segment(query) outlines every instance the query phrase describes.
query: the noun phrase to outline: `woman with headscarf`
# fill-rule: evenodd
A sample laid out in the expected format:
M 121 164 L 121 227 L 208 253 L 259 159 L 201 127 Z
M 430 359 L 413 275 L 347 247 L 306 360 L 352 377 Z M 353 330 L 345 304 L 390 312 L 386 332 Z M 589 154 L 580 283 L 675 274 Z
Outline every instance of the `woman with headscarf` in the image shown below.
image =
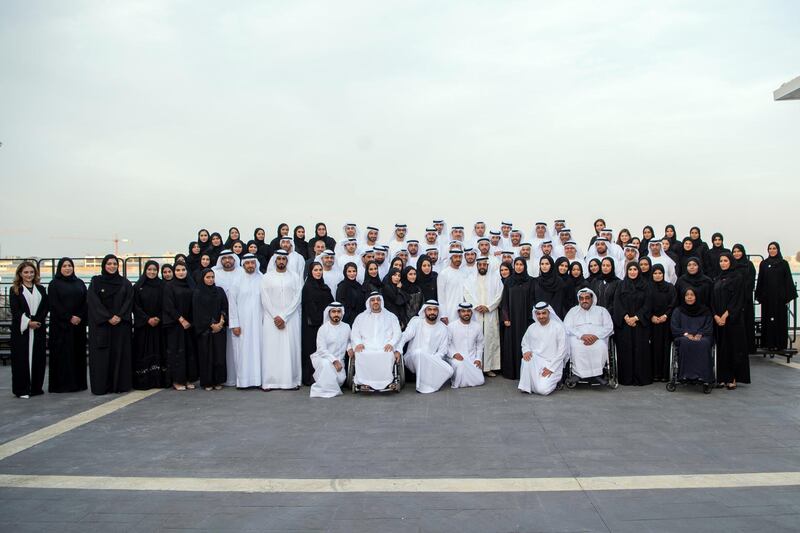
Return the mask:
M 201 271 L 201 284 L 193 291 L 191 308 L 194 320 L 193 324 L 197 342 L 198 366 L 200 384 L 206 391 L 220 390 L 227 379 L 226 350 L 227 346 L 228 300 L 225 292 L 222 288 L 215 285 L 215 273 L 210 267 Z
M 586 274 L 587 282 L 590 284 L 602 276 L 601 267 L 601 259 L 596 257 L 589 260 L 587 264 Z
M 756 271 L 754 266 L 748 257 L 745 249 L 742 244 L 737 243 L 732 248 L 731 255 L 738 270 L 743 276 L 745 287 L 744 310 L 744 321 L 747 340 L 748 354 L 756 353 L 755 332 L 755 312 L 753 299 L 754 295 L 756 278 Z
M 606 223 L 604 219 L 599 218 L 594 221 L 593 226 L 595 234 L 591 238 L 589 244 L 590 249 L 599 236 L 601 231 L 606 227 Z
M 644 279 L 649 283 L 651 281 L 652 271 L 652 260 L 647 256 L 640 256 L 638 263 L 640 268 L 640 276 Z
M 230 250 L 237 256 L 237 260 L 241 261 L 242 256 L 247 253 L 247 248 L 246 244 L 242 241 L 237 239 L 231 243 Z
M 713 360 L 711 354 L 711 349 L 713 345 L 713 321 L 712 314 L 708 307 L 697 302 L 696 293 L 690 288 L 686 288 L 681 298 L 681 303 L 674 311 L 670 322 L 671 326 L 671 332 L 678 348 L 678 380 L 685 381 L 698 381 L 708 384 L 714 383 Z
M 788 345 L 788 310 L 787 305 L 797 297 L 796 289 L 788 262 L 782 256 L 779 244 L 773 241 L 768 246 L 768 257 L 759 264 L 759 273 L 755 293 L 756 300 L 761 304 L 761 347 L 774 351 L 786 349 Z
M 642 231 L 642 238 L 640 242 L 639 249 L 640 258 L 641 257 L 647 256 L 649 252 L 649 243 L 655 236 L 654 230 L 652 226 L 646 225 Z
M 333 300 L 330 289 L 324 281 L 323 276 L 323 266 L 317 261 L 311 263 L 309 274 L 303 286 L 301 300 L 302 311 L 301 342 L 302 385 L 311 386 L 314 382 L 313 378 L 314 370 L 310 357 L 317 349 L 316 344 L 317 332 L 325 320 L 323 313 L 325 309 Z
M 731 252 L 722 252 L 719 257 L 720 272 L 714 281 L 712 294 L 711 307 L 714 317 L 717 348 L 717 381 L 731 390 L 736 388 L 737 382 L 750 383 L 749 360 L 747 351 L 743 312 L 745 296 L 744 279 L 734 264 Z
M 713 281 L 702 273 L 702 260 L 696 257 L 688 257 L 685 263 L 685 270 L 676 283 L 676 290 L 678 294 L 683 294 L 687 289 L 691 288 L 695 295 L 698 304 L 711 307 L 711 294 L 713 286 Z
M 200 258 L 202 254 L 202 250 L 200 244 L 196 241 L 192 241 L 189 245 L 189 251 L 186 257 L 186 265 L 188 270 L 190 274 L 194 273 L 199 267 Z
M 163 308 L 163 282 L 158 276 L 159 266 L 156 261 L 150 260 L 145 263 L 142 274 L 133 287 L 133 323 L 134 327 L 133 340 L 133 388 L 140 390 L 163 387 L 166 372 L 166 360 L 162 351 L 161 320 Z
M 268 259 L 261 253 L 257 240 L 251 240 L 247 242 L 246 249 L 246 253 L 254 255 L 257 261 L 259 270 L 262 274 L 266 272 L 268 264 Z
M 324 249 L 334 251 L 338 254 L 339 252 L 335 250 L 336 246 L 336 241 L 328 235 L 326 223 L 318 222 L 315 226 L 314 236 L 308 241 L 307 249 L 309 250 L 308 257 L 313 257 L 313 251 L 314 243 L 318 241 L 322 241 L 326 244 Z
M 202 277 L 202 271 L 208 268 L 211 268 L 213 264 L 211 260 L 211 256 L 207 253 L 202 253 L 198 265 L 198 267 L 192 275 L 193 288 L 199 287 L 203 284 Z
M 641 276 L 641 269 L 637 263 L 629 263 L 626 268 L 626 278 L 621 281 L 615 294 L 612 317 L 615 325 L 615 340 L 618 365 L 619 383 L 623 385 L 647 385 L 653 383 L 653 372 L 649 341 L 650 335 L 651 312 L 649 303 L 650 283 Z
M 309 259 L 309 245 L 305 238 L 305 229 L 303 225 L 299 225 L 294 228 L 293 235 L 294 250 L 302 256 L 305 260 Z
M 276 231 L 277 235 L 269 244 L 270 248 L 274 251 L 280 248 L 280 241 L 283 237 L 287 237 L 289 234 L 289 225 L 285 223 L 280 223 Z
M 423 255 L 418 258 L 416 265 L 417 275 L 416 285 L 422 290 L 423 297 L 423 301 L 431 300 L 438 300 L 437 296 L 437 283 L 438 273 L 434 270 L 434 266 L 432 261 L 428 255 Z
M 589 288 L 589 284 L 584 276 L 583 265 L 580 261 L 573 261 L 569 267 L 569 277 L 568 279 L 569 295 L 565 303 L 566 312 L 577 304 L 577 295 L 580 290 L 584 288 Z
M 373 260 L 374 261 L 368 261 L 365 267 L 365 272 L 362 284 L 365 294 L 368 295 L 372 292 L 381 292 L 382 286 L 382 282 L 379 275 L 379 266 L 377 262 Z
M 90 384 L 92 393 L 98 395 L 130 391 L 132 384 L 131 337 L 132 320 L 131 315 L 134 291 L 130 281 L 120 275 L 118 270 L 119 262 L 115 255 L 109 254 L 104 257 L 101 264 L 101 274 L 92 278 L 87 292 Z
M 383 277 L 381 292 L 384 302 L 384 308 L 393 313 L 397 318 L 403 330 L 408 322 L 405 310 L 408 298 L 402 290 L 403 286 L 402 279 L 402 270 L 395 268 L 390 268 L 389 272 Z
M 407 296 L 407 301 L 405 311 L 406 317 L 412 317 L 417 316 L 423 304 L 426 300 L 423 295 L 421 288 L 417 284 L 418 274 L 417 269 L 412 266 L 406 266 L 402 272 L 402 286 L 401 291 Z
M 528 275 L 526 259 L 518 257 L 513 260 L 512 274 L 504 280 L 503 294 L 500 307 L 501 333 L 501 371 L 505 378 L 518 380 L 520 376 L 520 368 L 522 357 L 521 344 L 522 338 L 533 320 L 532 311 L 536 299 L 534 279 Z
M 254 236 L 253 240 L 257 243 L 257 253 L 264 257 L 267 263 L 268 263 L 272 255 L 273 251 L 270 244 L 265 242 L 266 233 L 264 229 L 259 227 L 254 230 Z M 262 271 L 263 274 L 266 270 Z
M 690 258 L 695 257 L 694 250 L 694 244 L 690 237 L 685 237 L 676 251 L 679 257 L 679 260 L 676 264 L 676 273 L 679 278 L 686 272 L 686 264 Z
M 203 228 L 198 231 L 197 243 L 199 244 L 201 253 L 210 247 L 210 234 L 208 230 Z
M 551 306 L 558 316 L 563 319 L 565 313 L 564 308 L 564 304 L 567 288 L 565 283 L 557 271 L 553 259 L 549 256 L 544 256 L 539 259 L 539 275 L 534 280 L 534 303 L 544 302 Z
M 664 231 L 664 236 L 669 242 L 669 248 L 679 256 L 680 254 L 678 250 L 680 243 L 677 238 L 677 234 L 675 226 L 672 224 L 666 224 Z
M 343 278 L 337 286 L 335 301 L 342 303 L 344 310 L 344 316 L 343 321 L 351 326 L 359 314 L 365 310 L 366 295 L 362 286 L 357 280 L 357 265 L 353 262 L 347 262 L 343 268 Z
M 171 281 L 174 276 L 174 267 L 170 264 L 166 263 L 162 265 L 160 270 L 161 274 L 161 279 L 164 281 Z
M 223 244 L 222 237 L 219 233 L 215 232 L 210 235 L 209 241 L 210 245 L 209 246 L 204 253 L 206 253 L 210 256 L 211 260 L 211 264 L 216 264 L 218 258 L 220 253 L 225 249 Z
M 229 228 L 228 236 L 224 243 L 224 249 L 230 249 L 234 242 L 240 240 L 240 230 L 236 227 Z
M 694 225 L 690 230 L 689 237 L 692 242 L 693 250 L 692 255 L 698 257 L 701 261 L 704 268 L 704 272 L 709 273 L 705 269 L 707 262 L 707 255 L 709 248 L 707 244 L 702 240 L 700 227 Z
M 669 369 L 670 353 L 672 338 L 670 321 L 673 310 L 676 304 L 676 294 L 674 285 L 665 280 L 665 270 L 663 265 L 657 263 L 653 268 L 649 299 L 649 304 L 651 312 L 650 325 L 650 343 L 654 381 L 667 382 L 670 375 Z
M 168 379 L 175 390 L 181 391 L 196 388 L 193 384 L 198 378 L 198 365 L 195 333 L 193 327 L 192 305 L 193 291 L 189 283 L 188 272 L 185 266 L 176 264 L 174 280 L 164 284 L 163 295 L 162 330 L 166 355 L 168 372 Z
M 597 305 L 604 308 L 613 316 L 614 298 L 621 280 L 617 277 L 615 264 L 612 258 L 607 257 L 602 260 L 600 267 L 600 274 L 590 281 L 589 286 L 595 294 L 597 298 Z
M 87 315 L 87 292 L 85 283 L 75 275 L 74 263 L 71 258 L 64 257 L 58 261 L 55 275 L 48 287 L 48 300 L 50 315 L 48 343 L 49 357 L 49 392 L 54 393 L 83 391 L 87 389 L 86 369 L 86 355 L 87 337 L 86 333 Z
M 724 247 L 724 240 L 721 233 L 717 232 L 712 235 L 712 246 L 707 252 L 705 257 L 706 263 L 704 271 L 713 280 L 718 276 L 720 271 L 719 260 L 721 254 L 731 251 Z
M 17 267 L 12 285 L 9 291 L 9 302 L 11 314 L 11 333 L 10 337 L 11 357 L 12 391 L 15 396 L 25 399 L 42 394 L 46 362 L 46 319 L 48 312 L 48 301 L 46 289 L 40 284 L 39 272 L 36 264 L 30 261 L 23 261 Z

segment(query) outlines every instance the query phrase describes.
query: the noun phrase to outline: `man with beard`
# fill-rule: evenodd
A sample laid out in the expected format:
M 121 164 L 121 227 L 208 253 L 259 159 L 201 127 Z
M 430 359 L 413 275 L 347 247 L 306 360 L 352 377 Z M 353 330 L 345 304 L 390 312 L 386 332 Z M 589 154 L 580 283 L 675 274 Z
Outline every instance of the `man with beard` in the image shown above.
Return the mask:
M 539 302 L 534 307 L 534 323 L 529 326 L 522 340 L 521 346 L 522 352 L 522 359 L 520 373 L 519 390 L 529 393 L 548 395 L 553 392 L 561 379 L 566 352 L 565 333 L 564 327 L 554 310 L 544 302 Z
M 420 242 L 416 239 L 410 239 L 406 241 L 407 247 L 406 249 L 408 254 L 408 264 L 415 264 L 420 256 L 419 252 L 420 250 Z
M 243 274 L 237 286 L 235 298 L 229 300 L 229 311 L 235 305 L 238 323 L 230 329 L 234 337 L 235 386 L 239 388 L 258 387 L 262 384 L 261 373 L 261 345 L 263 312 L 260 297 L 260 288 L 263 277 L 258 268 L 258 260 L 256 255 L 248 253 L 244 255 L 241 261 L 243 269 Z
M 421 393 L 430 393 L 438 391 L 445 382 L 453 376 L 453 368 L 444 360 L 449 344 L 449 334 L 448 329 L 439 319 L 439 309 L 437 300 L 428 300 L 422 307 L 418 315 L 412 318 L 403 334 L 399 347 L 409 343 L 405 355 L 405 364 L 408 369 L 416 374 L 416 390 Z
M 334 301 L 325 309 L 323 316 L 325 321 L 318 331 L 317 336 L 317 350 L 310 356 L 314 371 L 314 382 L 310 389 L 310 397 L 331 398 L 342 394 L 341 387 L 346 378 L 346 370 L 344 366 L 344 354 L 352 355 L 353 352 L 349 345 L 351 330 L 349 325 L 343 321 L 344 315 L 344 308 L 341 303 Z
M 455 249 L 451 249 L 449 254 L 450 258 L 449 265 L 444 268 L 439 274 L 437 280 L 437 296 L 440 304 L 437 304 L 437 313 L 441 307 L 439 314 L 442 321 L 446 326 L 450 319 L 456 320 L 458 304 L 463 303 L 465 275 L 466 270 L 461 268 L 463 257 L 463 253 L 459 250 Z
M 500 335 L 498 309 L 502 300 L 503 286 L 500 277 L 496 272 L 490 272 L 488 258 L 482 257 L 477 260 L 477 275 L 468 280 L 464 285 L 464 301 L 471 306 L 470 314 L 474 314 L 474 322 L 480 326 L 484 345 L 483 352 L 482 367 L 485 373 L 491 377 L 497 376 L 495 371 L 499 371 L 501 359 L 500 354 Z
M 383 307 L 383 297 L 377 292 L 372 292 L 367 299 L 367 309 L 358 315 L 353 323 L 350 340 L 353 351 L 353 357 L 355 361 L 355 384 L 365 391 L 374 390 L 383 390 L 393 384 L 394 378 L 393 370 L 395 361 L 399 361 L 400 355 L 398 349 L 402 348 L 401 340 L 402 334 L 397 316 Z
M 236 300 L 238 292 L 238 287 L 244 274 L 239 267 L 239 259 L 233 251 L 225 249 L 221 251 L 218 257 L 216 266 L 212 268 L 215 275 L 215 284 L 225 291 L 228 302 L 228 314 L 226 352 L 226 368 L 227 372 L 225 386 L 236 386 L 237 381 L 236 370 L 236 364 L 238 344 L 234 330 L 239 328 L 238 306 Z
M 473 306 L 469 303 L 461 303 L 458 312 L 459 320 L 451 322 L 447 327 L 449 331 L 448 361 L 453 368 L 452 388 L 472 387 L 484 384 L 483 366 L 482 362 L 484 350 L 484 340 L 483 329 L 476 319 L 473 313 Z
M 323 269 L 323 282 L 329 287 L 332 295 L 335 294 L 339 283 L 343 278 L 343 268 L 335 268 L 335 253 L 330 250 L 325 250 L 321 256 L 321 262 Z
M 602 385 L 609 384 L 603 377 L 603 369 L 608 359 L 608 341 L 614 330 L 613 321 L 608 311 L 604 308 L 596 305 L 596 296 L 591 289 L 586 288 L 579 290 L 577 296 L 579 305 L 571 308 L 565 317 L 564 324 L 567 337 L 567 350 L 570 355 L 572 374 L 571 381 L 576 382 L 581 378 Z
M 407 224 L 395 224 L 395 228 L 393 237 L 389 245 L 388 254 L 393 257 L 401 249 L 406 249 L 406 244 L 405 240 L 407 232 Z

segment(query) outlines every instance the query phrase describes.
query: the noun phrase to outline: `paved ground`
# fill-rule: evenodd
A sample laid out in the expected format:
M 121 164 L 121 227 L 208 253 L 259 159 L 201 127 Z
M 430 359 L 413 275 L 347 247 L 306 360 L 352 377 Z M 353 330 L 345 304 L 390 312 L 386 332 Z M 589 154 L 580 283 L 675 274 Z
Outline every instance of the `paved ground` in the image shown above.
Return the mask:
M 420 395 L 408 388 L 399 395 L 372 396 L 347 394 L 334 400 L 309 399 L 307 388 L 299 392 L 221 391 L 160 392 L 0 461 L 0 475 L 199 478 L 552 478 L 782 472 L 800 472 L 800 371 L 752 357 L 754 385 L 703 395 L 699 388 L 682 388 L 671 394 L 660 384 L 642 388 L 561 391 L 548 398 L 522 396 L 514 383 L 497 377 L 481 388 Z M 139 531 L 182 529 L 194 530 L 451 531 L 794 531 L 800 529 L 800 486 L 598 491 L 445 493 L 268 493 L 214 492 L 214 479 L 209 479 L 209 492 L 32 488 L 0 487 L 0 530 Z M 7 442 L 114 398 L 96 398 L 87 393 L 16 400 L 10 393 L 10 369 L 0 367 L 0 442 Z

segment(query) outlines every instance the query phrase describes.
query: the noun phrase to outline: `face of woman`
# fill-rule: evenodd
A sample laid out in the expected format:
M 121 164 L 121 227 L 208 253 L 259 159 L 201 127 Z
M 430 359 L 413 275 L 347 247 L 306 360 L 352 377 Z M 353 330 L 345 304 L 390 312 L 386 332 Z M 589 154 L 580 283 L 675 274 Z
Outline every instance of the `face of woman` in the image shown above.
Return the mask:
M 304 239 L 305 237 L 305 229 L 301 227 L 296 230 L 296 236 L 300 239 Z
M 284 224 L 282 224 L 279 229 L 281 236 L 287 236 L 289 232 L 289 228 L 288 225 Z
M 166 281 L 172 280 L 174 276 L 174 273 L 172 269 L 167 268 L 167 269 L 162 270 L 162 279 Z
M 111 259 L 109 260 L 108 260 L 105 266 L 105 271 L 109 274 L 116 274 L 118 269 L 118 263 L 116 259 Z
M 596 274 L 601 270 L 599 265 L 595 262 L 591 262 L 589 266 L 589 269 L 591 273 Z
M 699 269 L 699 265 L 693 261 L 692 261 L 687 264 L 687 270 L 690 275 L 695 275 L 698 273 Z
M 177 279 L 181 280 L 186 278 L 188 273 L 187 269 L 186 269 L 185 265 L 179 264 L 174 267 L 176 268 L 175 269 L 174 274 Z
M 739 260 L 743 258 L 743 254 L 742 250 L 738 248 L 733 248 L 732 253 L 733 257 L 737 260 Z
M 318 280 L 322 278 L 323 272 L 323 268 L 319 265 L 318 264 L 313 266 L 311 273 L 313 277 L 313 278 Z
M 730 267 L 730 263 L 731 265 L 729 258 L 726 256 L 721 256 L 719 260 L 720 269 L 724 271 L 728 270 Z
M 774 257 L 778 255 L 778 249 L 776 245 L 772 244 L 771 243 L 768 247 L 768 253 L 770 257 Z
M 629 279 L 635 279 L 637 278 L 639 274 L 639 270 L 634 266 L 630 266 L 627 270 L 627 274 Z
M 658 282 L 660 282 L 664 280 L 664 273 L 660 270 L 654 270 L 652 276 L 653 281 Z
M 346 277 L 351 281 L 356 279 L 357 275 L 357 270 L 356 268 L 351 266 L 346 269 Z
M 200 252 L 200 248 L 199 244 L 195 243 L 191 248 L 191 252 L 194 254 L 199 254 Z
M 645 273 L 650 271 L 650 267 L 649 263 L 646 260 L 642 259 L 639 263 L 640 270 Z
M 205 255 L 201 257 L 200 263 L 201 267 L 206 268 L 210 267 L 210 261 L 211 263 L 210 257 Z
M 35 277 L 35 269 L 28 265 L 22 269 L 21 273 L 20 273 L 22 281 L 27 285 L 32 284 Z
M 253 243 L 248 246 L 248 252 L 253 254 L 257 253 L 257 245 L 254 243 Z
M 206 242 L 207 241 L 209 237 L 209 233 L 205 230 L 200 232 L 198 237 L 202 242 Z
M 571 268 L 571 272 L 570 272 L 573 278 L 582 278 L 583 274 L 580 267 L 576 265 Z
M 601 265 L 601 269 L 603 274 L 610 274 L 612 270 L 612 266 L 610 262 L 606 261 L 603 261 Z
M 561 275 L 565 274 L 568 272 L 569 266 L 567 263 L 563 262 L 559 265 L 558 270 Z
M 204 275 L 203 280 L 203 281 L 206 286 L 210 286 L 214 285 L 214 274 L 213 272 L 209 272 Z
M 516 261 L 514 264 L 514 269 L 517 274 L 519 274 L 523 273 L 525 269 L 524 264 L 520 261 Z
M 648 239 L 652 239 L 653 235 L 653 232 L 649 227 L 645 227 L 647 228 L 644 228 L 642 233 L 643 233 L 644 238 Z
M 229 231 L 229 236 L 230 238 L 235 240 L 240 238 L 240 234 L 238 230 L 239 229 L 233 228 Z
M 692 228 L 690 231 L 690 237 L 694 240 L 698 239 L 700 237 L 700 233 L 696 228 Z
M 595 231 L 598 233 L 605 227 L 605 223 L 602 219 L 598 219 L 594 224 Z
M 396 259 L 392 261 L 391 268 L 402 269 L 403 267 L 403 263 L 401 259 L 397 258 Z
M 241 243 L 237 242 L 232 245 L 232 251 L 237 255 L 242 253 L 243 248 Z
M 507 265 L 503 264 L 500 268 L 499 271 L 502 279 L 503 278 L 508 278 L 510 275 L 510 270 Z
M 376 264 L 371 264 L 368 270 L 368 274 L 373 277 L 378 275 L 378 268 Z
M 691 290 L 687 290 L 684 296 L 684 300 L 687 305 L 694 305 L 696 301 L 696 297 L 695 293 Z
M 623 243 L 623 245 L 628 243 L 630 241 L 631 237 L 631 235 L 626 231 L 622 231 L 619 236 L 619 240 Z
M 391 278 L 391 282 L 395 285 L 399 284 L 401 279 L 401 275 L 399 272 L 395 272 L 392 276 Z
M 421 269 L 424 274 L 428 275 L 430 274 L 432 270 L 432 266 L 430 262 L 428 261 L 423 261 L 421 265 Z
M 692 241 L 685 241 L 683 244 L 683 249 L 688 252 L 692 250 L 693 246 L 691 242 Z
M 671 239 L 675 237 L 675 232 L 673 228 L 671 227 L 666 227 L 665 230 L 665 235 L 669 238 Z
M 256 239 L 262 241 L 265 239 L 265 232 L 263 229 L 259 229 L 255 234 Z
M 220 246 L 222 243 L 222 241 L 220 237 L 216 235 L 214 236 L 213 236 L 211 240 L 211 244 L 214 246 Z
M 716 247 L 721 247 L 723 243 L 723 241 L 721 237 L 716 236 L 713 240 L 712 238 L 712 244 Z
M 74 268 L 73 264 L 69 261 L 65 261 L 62 265 L 60 272 L 63 276 L 67 277 L 71 276 L 74 272 Z
M 157 277 L 158 273 L 158 267 L 154 265 L 149 265 L 146 269 L 145 274 L 148 279 L 154 279 Z
M 322 224 L 317 227 L 316 233 L 318 237 L 326 237 L 327 235 L 327 230 L 326 225 Z
M 407 273 L 407 279 L 410 283 L 414 283 L 416 282 L 417 274 L 416 270 L 411 269 Z
M 631 239 L 630 243 L 637 246 L 637 247 L 641 244 L 641 240 L 639 238 L 635 237 Z
M 540 272 L 544 273 L 548 273 L 551 269 L 551 265 L 550 264 L 547 260 L 544 259 L 540 261 Z

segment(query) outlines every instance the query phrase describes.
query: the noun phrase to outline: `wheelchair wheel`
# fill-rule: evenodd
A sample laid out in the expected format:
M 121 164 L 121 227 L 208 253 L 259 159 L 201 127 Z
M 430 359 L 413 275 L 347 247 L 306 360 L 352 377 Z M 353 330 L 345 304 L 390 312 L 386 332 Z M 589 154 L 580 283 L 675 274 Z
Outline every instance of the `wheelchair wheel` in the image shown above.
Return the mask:
M 577 386 L 577 380 L 568 379 L 565 381 L 565 385 L 567 389 L 575 389 Z
M 400 360 L 397 363 L 397 368 L 398 386 L 397 393 L 404 387 L 406 382 L 406 378 L 404 360 L 401 354 Z
M 347 378 L 347 383 L 351 390 L 354 394 L 358 392 L 358 387 L 355 382 L 354 378 L 355 370 L 355 361 L 352 357 L 348 359 Z
M 666 385 L 666 390 L 670 392 L 675 392 L 677 388 L 676 383 L 672 381 L 669 381 Z
M 612 389 L 617 389 L 619 385 L 618 376 L 618 372 L 616 350 L 615 344 L 612 337 L 612 339 L 609 344 L 608 374 L 608 386 Z

